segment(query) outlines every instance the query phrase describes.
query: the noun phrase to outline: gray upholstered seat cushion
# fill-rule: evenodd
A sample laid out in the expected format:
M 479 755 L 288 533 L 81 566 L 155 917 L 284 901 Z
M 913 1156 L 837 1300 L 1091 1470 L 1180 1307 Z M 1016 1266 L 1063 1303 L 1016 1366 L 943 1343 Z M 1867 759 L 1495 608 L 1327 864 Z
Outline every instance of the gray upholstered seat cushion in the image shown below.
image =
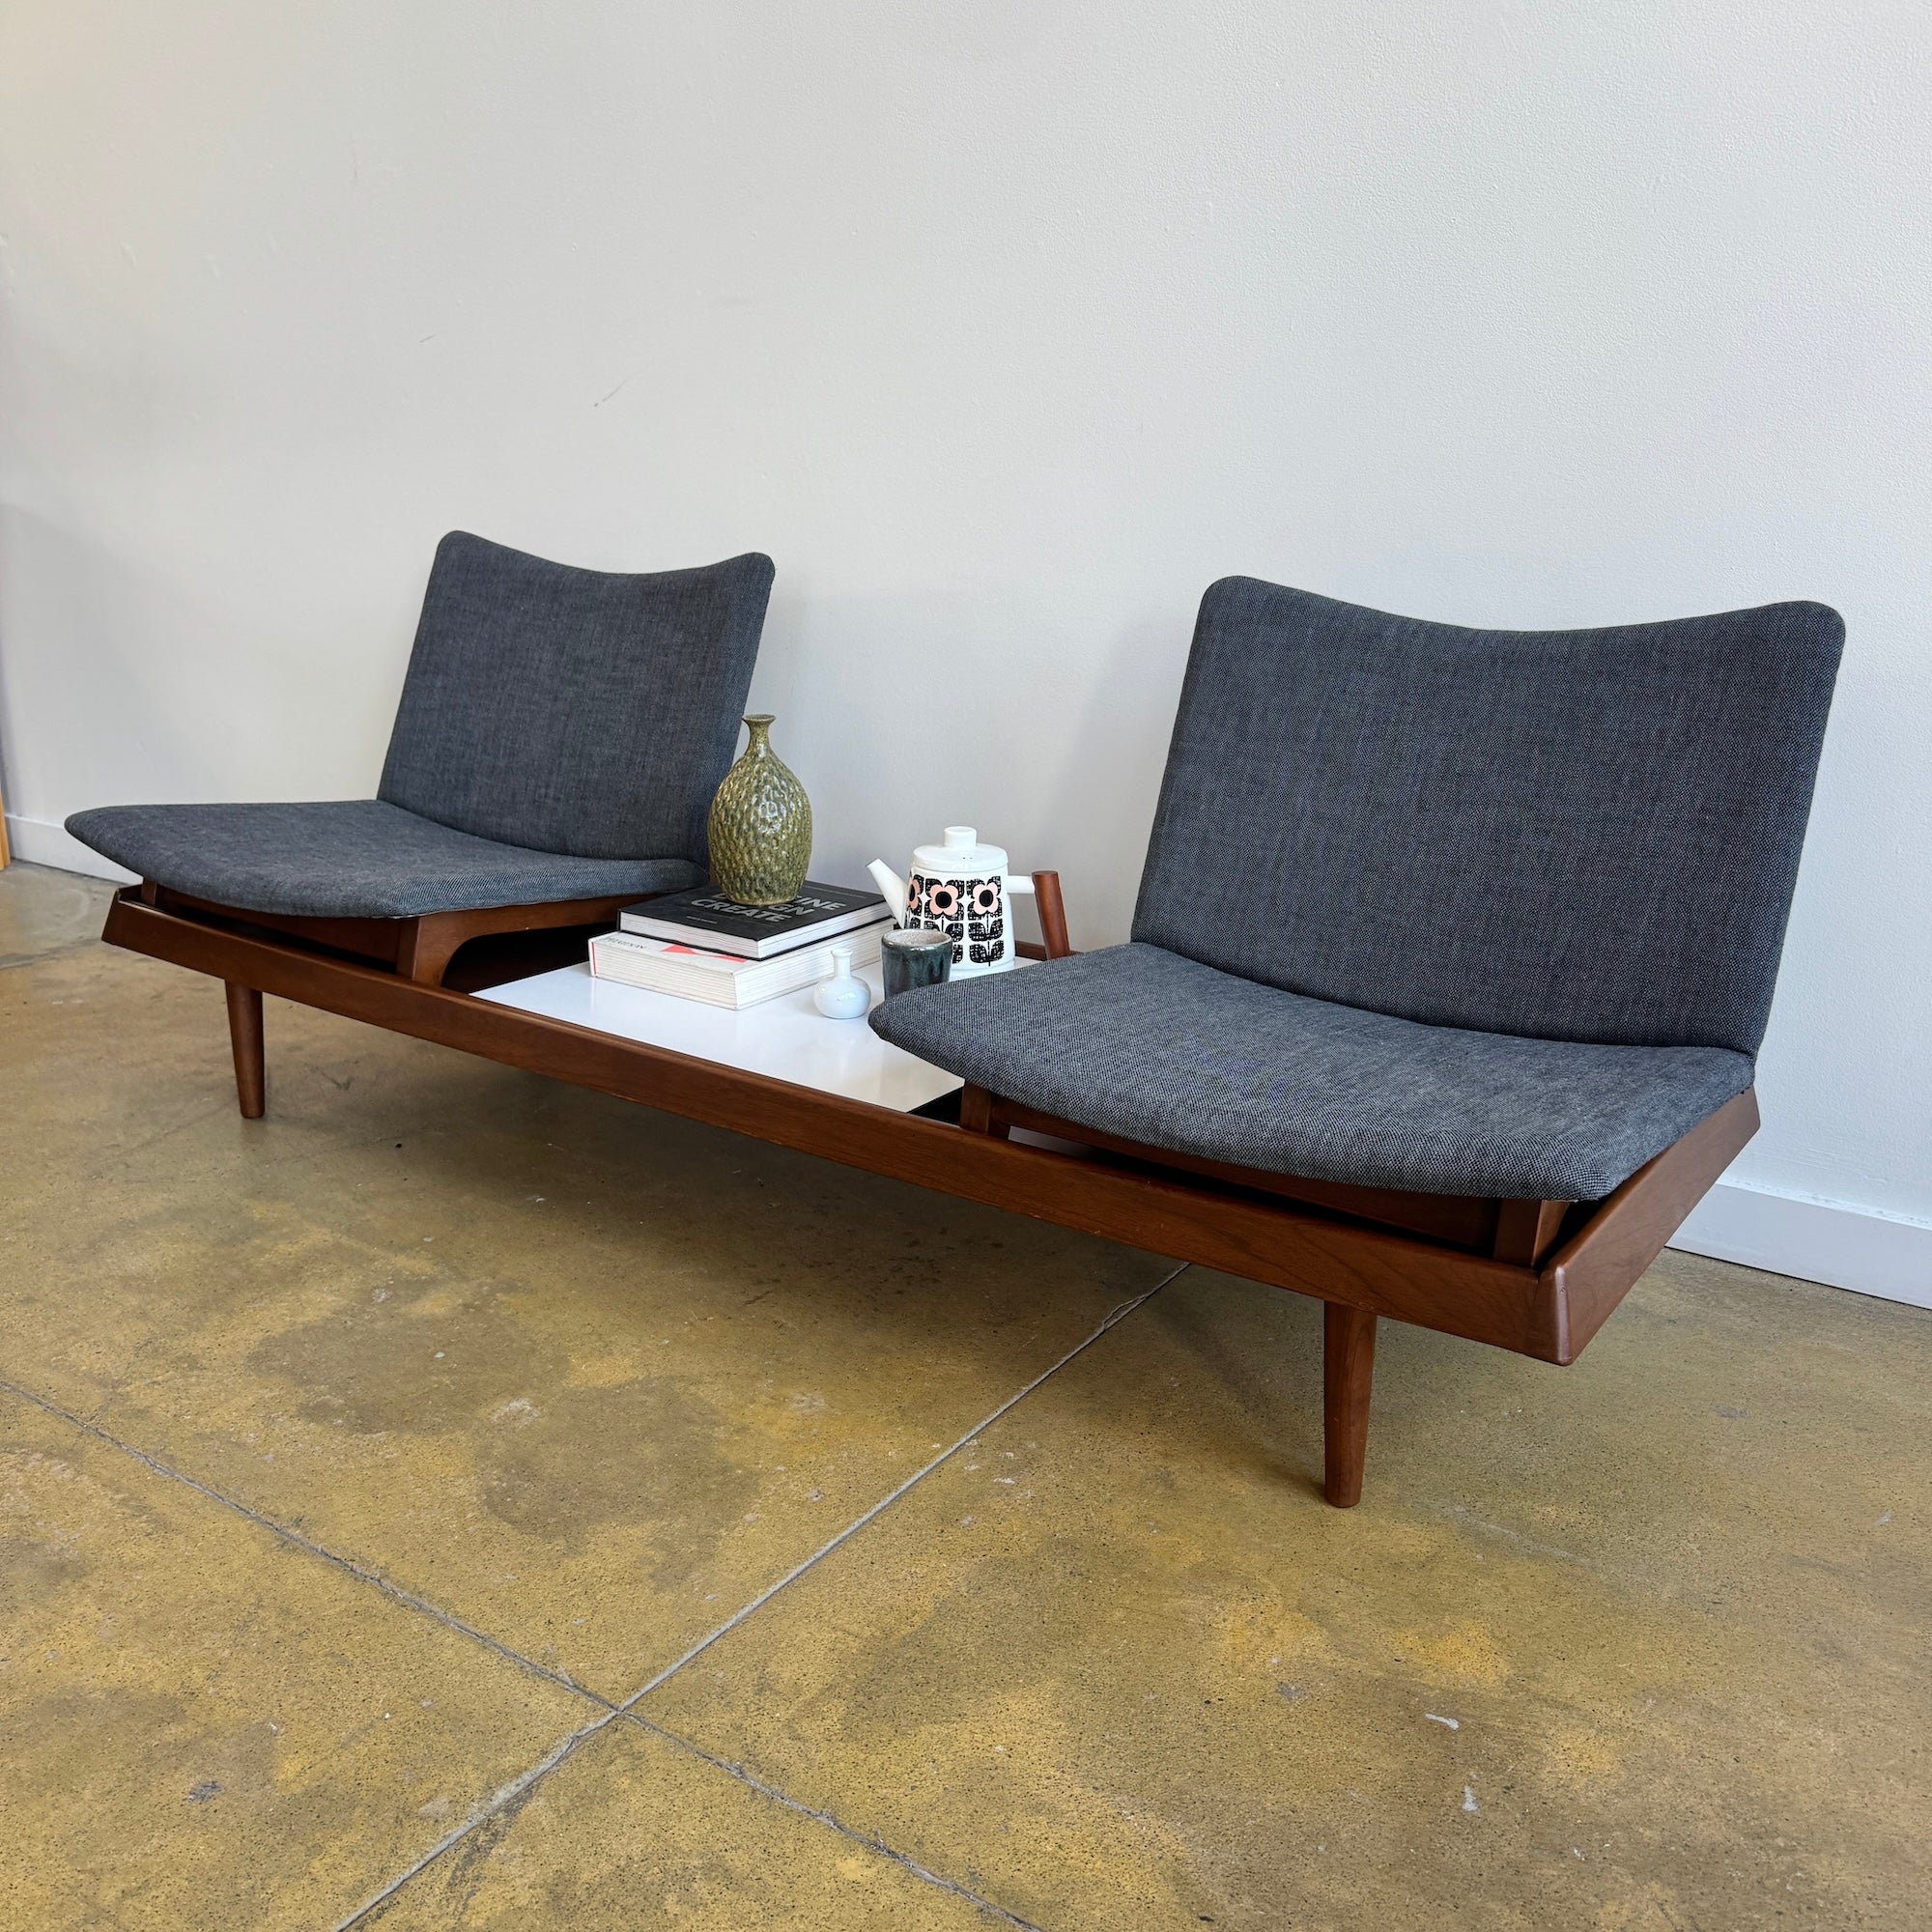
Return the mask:
M 1752 1061 L 1725 1048 L 1579 1044 L 1436 1027 L 1301 996 L 1241 979 L 1147 944 L 1131 945 L 900 995 L 874 1009 L 873 1029 L 900 1047 L 1016 1101 L 1105 1133 L 1202 1157 L 1328 1180 L 1427 1192 L 1558 1200 L 1597 1200 L 1752 1081 Z
M 72 836 L 133 872 L 185 894 L 246 909 L 293 915 L 402 918 L 443 911 L 675 890 L 702 882 L 703 868 L 683 858 L 602 859 L 554 854 L 478 838 L 377 801 L 104 807 L 72 815 L 66 824 Z
M 1818 604 L 1791 603 L 1684 620 L 1565 633 L 1477 631 L 1370 611 L 1246 578 L 1211 585 L 1201 608 L 1131 936 L 1276 987 L 1420 1021 L 1552 1039 L 1756 1050 L 1765 1027 L 1844 629 L 1836 613 Z

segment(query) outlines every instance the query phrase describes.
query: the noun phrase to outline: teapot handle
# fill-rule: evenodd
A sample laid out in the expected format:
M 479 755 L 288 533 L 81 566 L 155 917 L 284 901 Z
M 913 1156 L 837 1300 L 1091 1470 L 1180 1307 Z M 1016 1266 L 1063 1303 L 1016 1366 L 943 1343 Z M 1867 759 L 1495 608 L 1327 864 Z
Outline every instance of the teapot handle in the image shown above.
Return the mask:
M 1009 895 L 1015 894 L 1034 895 L 1036 888 L 1032 875 L 1016 874 L 1006 874 L 1003 879 L 1004 889 Z

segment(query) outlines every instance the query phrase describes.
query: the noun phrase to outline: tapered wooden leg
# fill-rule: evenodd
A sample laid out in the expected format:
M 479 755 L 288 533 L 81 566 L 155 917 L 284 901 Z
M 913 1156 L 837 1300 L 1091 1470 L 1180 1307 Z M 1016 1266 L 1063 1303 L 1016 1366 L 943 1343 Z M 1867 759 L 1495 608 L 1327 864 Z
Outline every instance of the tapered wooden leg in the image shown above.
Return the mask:
M 265 1057 L 262 994 L 258 989 L 224 981 L 232 1050 L 241 1114 L 245 1120 L 261 1119 L 265 1112 Z
M 1378 1318 L 1372 1313 L 1343 1304 L 1325 1303 L 1324 1308 L 1324 1379 L 1325 1497 L 1336 1508 L 1353 1507 L 1359 1500 L 1362 1487 Z

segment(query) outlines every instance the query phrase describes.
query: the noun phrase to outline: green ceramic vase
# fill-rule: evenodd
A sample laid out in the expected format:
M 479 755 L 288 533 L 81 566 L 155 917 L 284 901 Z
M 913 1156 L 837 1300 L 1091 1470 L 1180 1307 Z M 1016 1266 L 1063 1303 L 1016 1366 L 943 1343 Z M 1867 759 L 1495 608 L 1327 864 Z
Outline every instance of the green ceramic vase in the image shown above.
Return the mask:
M 801 783 L 771 748 L 768 734 L 775 718 L 770 714 L 748 714 L 743 721 L 751 733 L 745 750 L 718 788 L 708 815 L 708 842 L 713 875 L 718 889 L 734 902 L 750 905 L 780 905 L 797 896 L 805 883 L 812 847 L 812 815 L 810 801 Z

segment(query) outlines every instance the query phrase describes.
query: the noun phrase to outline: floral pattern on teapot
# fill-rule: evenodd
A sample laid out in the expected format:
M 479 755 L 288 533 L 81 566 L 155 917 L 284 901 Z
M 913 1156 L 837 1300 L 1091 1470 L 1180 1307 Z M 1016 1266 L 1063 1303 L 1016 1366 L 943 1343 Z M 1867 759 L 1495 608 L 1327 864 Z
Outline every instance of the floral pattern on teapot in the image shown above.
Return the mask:
M 997 965 L 1006 955 L 1006 901 L 1003 877 L 973 878 L 934 877 L 914 870 L 907 879 L 904 924 L 944 931 L 953 940 L 953 964 Z

